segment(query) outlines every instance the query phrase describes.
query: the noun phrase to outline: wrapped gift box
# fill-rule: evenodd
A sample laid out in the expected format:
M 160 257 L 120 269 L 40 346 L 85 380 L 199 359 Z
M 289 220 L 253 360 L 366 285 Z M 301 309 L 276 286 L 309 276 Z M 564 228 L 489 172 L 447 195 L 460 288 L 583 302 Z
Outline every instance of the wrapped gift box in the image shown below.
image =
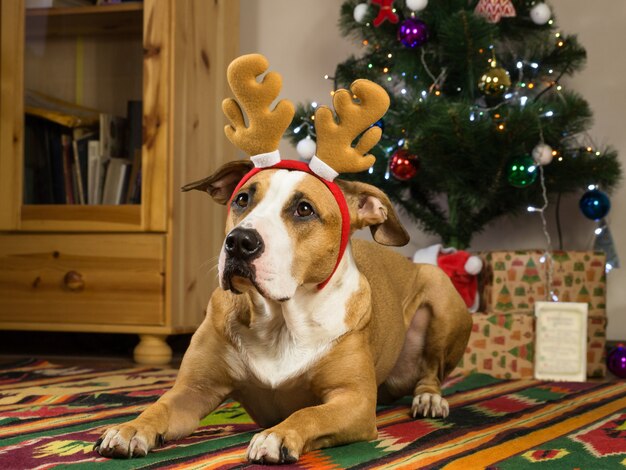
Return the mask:
M 464 355 L 455 372 L 478 372 L 488 374 L 500 378 L 533 378 L 534 342 L 534 315 L 527 312 L 512 313 L 477 313 L 472 315 L 473 323 L 471 335 Z
M 535 300 L 548 300 L 548 287 L 547 283 L 549 263 L 545 256 L 545 252 L 537 250 L 525 251 L 497 251 L 483 254 L 484 266 L 482 277 L 482 288 L 481 310 L 487 312 L 505 313 L 510 312 L 533 311 Z M 555 251 L 552 255 L 553 264 L 551 285 L 554 293 L 561 302 L 588 302 L 589 316 L 605 316 L 606 281 L 605 272 L 606 255 L 602 252 L 589 252 Z
M 509 313 L 477 313 L 472 315 L 473 321 L 472 330 L 465 353 L 455 372 L 469 373 L 474 372 L 484 373 L 499 378 L 507 378 L 516 379 L 533 377 L 534 365 L 534 323 L 534 312 L 511 312 Z M 606 339 L 605 335 L 607 319 L 602 316 L 592 316 L 588 318 L 587 377 L 604 377 L 606 373 L 606 353 L 605 349 Z
M 473 314 L 474 325 L 465 354 L 456 371 L 485 373 L 502 378 L 532 378 L 534 355 L 534 302 L 540 300 L 547 300 L 548 263 L 544 251 L 536 250 L 520 251 L 497 251 L 482 254 L 484 266 L 481 282 L 481 311 L 486 313 Z M 588 302 L 588 328 L 587 371 L 589 377 L 602 377 L 606 374 L 605 353 L 606 318 L 605 301 L 606 292 L 605 255 L 601 252 L 553 252 L 552 289 L 561 302 Z

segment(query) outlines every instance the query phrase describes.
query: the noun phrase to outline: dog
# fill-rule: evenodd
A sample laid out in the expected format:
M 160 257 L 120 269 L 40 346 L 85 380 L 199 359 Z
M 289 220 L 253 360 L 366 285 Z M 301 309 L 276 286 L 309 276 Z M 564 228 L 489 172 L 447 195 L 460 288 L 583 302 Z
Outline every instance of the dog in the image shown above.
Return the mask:
M 249 160 L 228 163 L 207 178 L 183 188 L 207 191 L 216 202 L 229 205 L 224 238 L 218 265 L 220 285 L 211 296 L 205 319 L 192 338 L 173 388 L 131 422 L 108 428 L 94 446 L 103 457 L 141 457 L 164 442 L 182 438 L 194 432 L 200 420 L 228 398 L 237 400 L 263 429 L 252 438 L 245 458 L 255 463 L 292 463 L 313 449 L 377 438 L 376 405 L 407 395 L 413 396 L 411 415 L 447 418 L 450 406 L 441 395 L 441 384 L 463 355 L 473 322 L 465 304 L 444 272 L 432 265 L 418 265 L 381 245 L 403 246 L 409 239 L 388 197 L 377 188 L 361 182 L 337 180 L 331 183 L 297 164 L 280 165 L 273 162 L 256 172 Z M 340 120 L 370 104 L 379 87 L 363 80 L 346 93 L 336 93 L 334 101 Z M 240 58 L 228 75 L 234 92 L 244 102 L 233 81 L 244 74 L 255 79 L 268 65 L 256 55 L 254 68 Z M 318 153 L 328 153 L 322 130 L 337 123 L 324 110 L 316 118 Z M 348 242 L 348 234 L 369 226 L 375 242 L 355 239 Z M 381 116 L 381 108 L 372 113 L 350 133 L 360 133 Z M 266 148 L 246 150 L 267 160 L 277 139 Z M 252 129 L 226 110 L 236 132 Z M 368 144 L 355 149 L 361 158 L 374 139 L 363 135 Z M 279 128 L 291 121 L 281 116 Z M 348 150 L 354 137 L 345 136 Z M 265 101 L 269 104 L 275 97 L 273 91 Z M 263 83 L 273 83 L 268 73 Z M 251 104 L 245 110 L 254 116 Z M 351 93 L 360 100 L 353 103 Z M 248 143 L 257 146 L 257 138 Z

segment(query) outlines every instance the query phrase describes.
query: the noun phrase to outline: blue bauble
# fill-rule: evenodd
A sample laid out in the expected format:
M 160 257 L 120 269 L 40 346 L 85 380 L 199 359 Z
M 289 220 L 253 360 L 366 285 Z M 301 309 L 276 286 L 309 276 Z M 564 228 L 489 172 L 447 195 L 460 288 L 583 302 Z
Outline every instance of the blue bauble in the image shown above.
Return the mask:
M 408 18 L 400 24 L 397 33 L 397 38 L 403 45 L 409 48 L 414 48 L 423 45 L 428 39 L 429 34 L 428 32 L 428 28 L 425 22 L 417 18 Z
M 586 191 L 580 200 L 579 205 L 580 208 L 585 217 L 592 220 L 599 220 L 605 217 L 609 212 L 611 205 L 609 198 L 605 193 L 596 189 Z
M 382 133 L 383 131 L 384 133 L 384 122 L 382 118 L 381 118 L 373 124 L 372 125 L 371 127 L 375 126 L 380 128 Z
M 626 378 L 626 349 L 623 344 L 618 344 L 617 347 L 610 352 L 607 357 L 607 366 L 610 371 L 615 375 L 620 378 Z

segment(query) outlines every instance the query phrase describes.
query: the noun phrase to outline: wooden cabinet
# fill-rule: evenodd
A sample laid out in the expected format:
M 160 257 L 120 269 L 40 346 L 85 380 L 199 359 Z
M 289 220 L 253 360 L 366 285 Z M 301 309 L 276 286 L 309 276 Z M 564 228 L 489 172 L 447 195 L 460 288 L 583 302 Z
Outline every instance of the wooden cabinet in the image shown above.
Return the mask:
M 150 363 L 167 362 L 171 353 L 164 339 L 171 334 L 193 331 L 202 320 L 208 298 L 217 282 L 214 267 L 223 237 L 224 211 L 201 194 L 181 194 L 179 188 L 187 182 L 204 177 L 226 161 L 234 159 L 234 150 L 223 135 L 222 99 L 227 93 L 226 66 L 237 55 L 239 3 L 235 0 L 149 0 L 112 5 L 26 10 L 24 0 L 0 0 L 0 329 L 138 333 L 142 339 L 134 354 L 137 360 Z M 104 205 L 24 204 L 24 97 L 26 88 L 114 113 L 130 99 L 142 100 L 141 204 Z

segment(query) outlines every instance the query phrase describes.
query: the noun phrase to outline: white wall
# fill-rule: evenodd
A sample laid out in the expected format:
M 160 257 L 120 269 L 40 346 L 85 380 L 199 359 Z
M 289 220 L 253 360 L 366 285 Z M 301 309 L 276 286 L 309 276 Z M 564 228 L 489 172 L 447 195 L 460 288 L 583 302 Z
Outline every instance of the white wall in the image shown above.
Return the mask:
M 340 0 L 241 0 L 241 53 L 259 52 L 267 56 L 273 69 L 283 73 L 283 96 L 297 102 L 312 100 L 329 105 L 331 84 L 323 79 L 324 73 L 332 74 L 337 63 L 344 61 L 351 53 L 359 53 L 359 46 L 341 37 L 337 25 Z M 565 85 L 578 91 L 588 100 L 595 115 L 595 125 L 590 133 L 598 143 L 609 143 L 619 151 L 622 163 L 626 171 L 626 136 L 623 114 L 626 109 L 626 30 L 622 27 L 626 17 L 626 3 L 613 0 L 551 0 L 554 10 L 564 31 L 577 34 L 588 53 L 588 66 Z M 608 274 L 608 338 L 626 340 L 626 198 L 626 183 L 612 197 L 612 209 L 609 220 L 614 239 L 625 266 Z M 475 237 L 471 248 L 475 250 L 545 248 L 540 219 L 537 214 L 526 214 L 520 217 L 499 219 L 483 233 Z M 583 250 L 592 248 L 594 224 L 583 217 L 577 207 L 579 196 L 563 200 L 561 214 L 564 248 Z M 411 243 L 401 250 L 409 256 L 418 248 L 438 242 L 436 238 L 424 234 L 404 219 L 412 235 Z M 552 240 L 556 241 L 553 206 L 548 215 Z M 291 152 L 295 159 L 295 151 L 285 143 L 280 148 L 285 156 Z

